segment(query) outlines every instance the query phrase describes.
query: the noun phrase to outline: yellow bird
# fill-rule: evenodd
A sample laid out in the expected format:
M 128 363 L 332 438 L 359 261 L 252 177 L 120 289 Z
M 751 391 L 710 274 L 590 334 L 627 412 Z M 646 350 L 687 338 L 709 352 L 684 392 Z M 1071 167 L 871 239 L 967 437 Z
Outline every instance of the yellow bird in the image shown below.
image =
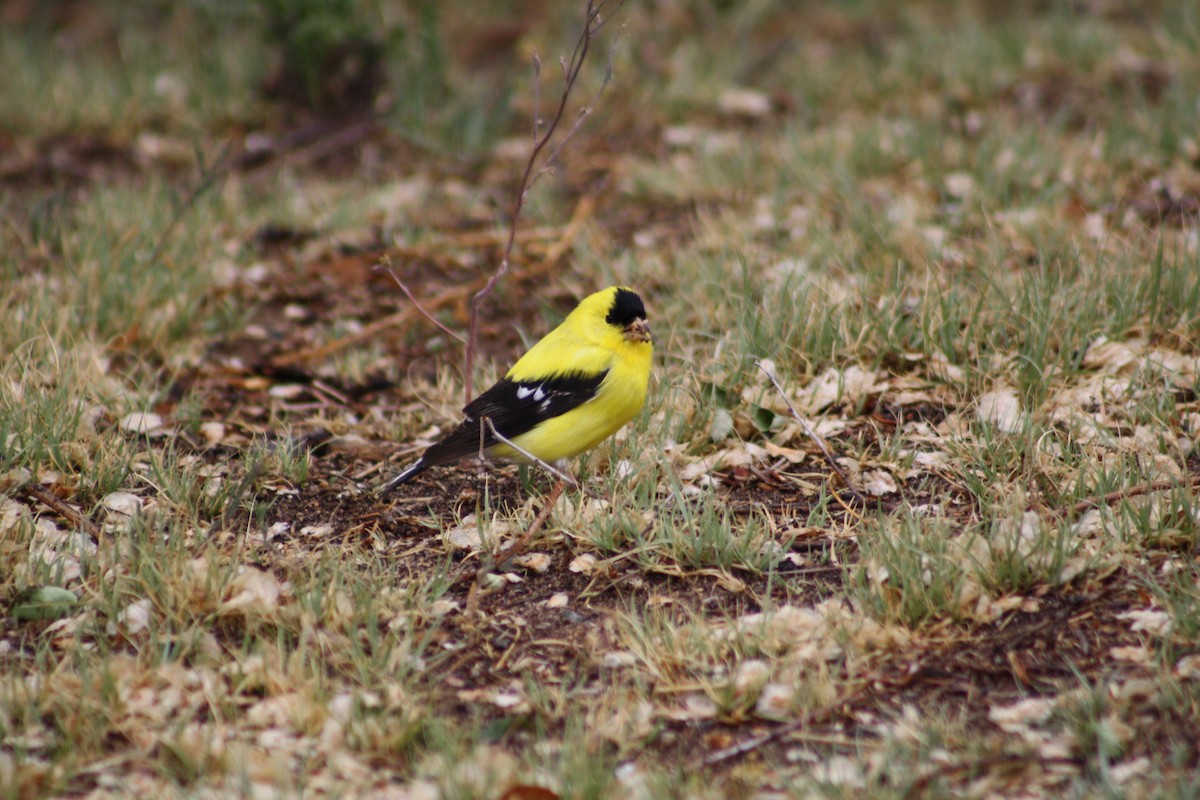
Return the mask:
M 538 342 L 510 368 L 502 379 L 463 408 L 464 419 L 448 436 L 428 448 L 421 458 L 379 488 L 382 494 L 432 466 L 452 464 L 467 456 L 482 454 L 502 458 L 528 459 L 501 439 L 543 462 L 562 461 L 587 451 L 620 429 L 642 409 L 647 392 L 652 360 L 652 336 L 642 299 L 627 287 L 610 287 L 586 297 L 558 326 Z

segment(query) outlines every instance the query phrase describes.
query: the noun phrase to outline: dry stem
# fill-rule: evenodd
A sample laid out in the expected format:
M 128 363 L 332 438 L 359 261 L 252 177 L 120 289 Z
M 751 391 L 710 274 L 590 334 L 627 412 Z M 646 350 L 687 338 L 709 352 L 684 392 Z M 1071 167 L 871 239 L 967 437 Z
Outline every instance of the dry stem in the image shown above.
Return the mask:
M 101 537 L 101 528 L 89 519 L 80 511 L 59 498 L 52 492 L 38 482 L 30 481 L 19 489 L 19 493 L 44 505 L 98 542 Z
M 486 283 L 471 299 L 469 323 L 464 369 L 464 404 L 469 404 L 473 396 L 473 382 L 479 311 L 482 304 L 508 270 L 520 217 L 532 182 L 557 155 L 563 143 L 573 135 L 589 112 L 589 106 L 583 109 L 575 124 L 560 143 L 539 166 L 538 160 L 546 146 L 550 143 L 564 115 L 569 98 L 586 58 L 593 37 L 603 26 L 606 20 L 600 15 L 610 0 L 588 0 L 585 10 L 584 23 L 570 60 L 563 60 L 564 84 L 556 110 L 544 132 L 539 134 L 541 125 L 537 106 L 540 101 L 537 92 L 541 61 L 535 56 L 534 62 L 535 104 L 533 128 L 533 145 L 514 198 L 513 210 L 509 222 L 509 234 L 499 266 Z M 606 86 L 611 70 L 611 60 L 605 80 Z M 617 0 L 618 8 L 625 0 Z
M 391 267 L 391 260 L 385 253 L 376 265 L 376 269 L 382 269 L 388 273 L 418 311 L 438 328 L 461 343 L 465 342 L 462 336 L 448 328 L 432 315 L 417 299 L 409 288 L 399 277 Z
M 864 499 L 861 493 L 853 487 L 848 476 L 836 461 L 832 452 L 825 442 L 798 412 L 793 405 L 774 374 L 760 361 L 755 361 L 756 366 L 769 378 L 786 405 L 794 419 L 800 424 L 807 434 L 817 445 L 829 465 L 856 497 L 860 500 Z
M 521 554 L 527 549 L 534 536 L 542 529 L 565 487 L 565 482 L 559 479 L 546 497 L 540 510 L 525 533 L 516 541 L 493 558 L 487 558 L 480 567 L 473 572 L 464 564 L 450 582 L 450 586 L 455 586 L 467 580 L 473 575 L 477 578 L 477 582 L 472 587 L 473 594 L 478 585 L 478 579 L 489 573 L 493 567 L 500 566 Z

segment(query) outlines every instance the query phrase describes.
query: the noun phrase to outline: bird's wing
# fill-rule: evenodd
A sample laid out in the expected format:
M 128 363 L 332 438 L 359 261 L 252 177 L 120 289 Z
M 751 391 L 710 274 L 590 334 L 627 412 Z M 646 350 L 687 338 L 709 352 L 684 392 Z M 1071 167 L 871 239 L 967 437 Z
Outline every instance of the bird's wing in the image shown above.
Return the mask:
M 606 371 L 594 374 L 564 373 L 550 376 L 534 381 L 517 381 L 507 377 L 499 381 L 464 408 L 465 419 L 450 435 L 427 450 L 422 459 L 428 465 L 451 463 L 499 443 L 491 429 L 481 422 L 484 417 L 489 419 L 497 432 L 506 439 L 511 440 L 531 430 L 540 423 L 566 413 L 595 397 L 606 375 Z

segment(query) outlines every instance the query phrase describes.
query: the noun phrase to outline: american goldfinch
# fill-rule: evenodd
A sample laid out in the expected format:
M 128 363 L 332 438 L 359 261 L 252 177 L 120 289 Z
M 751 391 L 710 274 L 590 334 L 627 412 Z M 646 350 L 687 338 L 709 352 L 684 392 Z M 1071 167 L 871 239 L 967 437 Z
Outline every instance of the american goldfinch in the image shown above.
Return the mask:
M 652 359 L 652 337 L 642 299 L 628 287 L 610 287 L 586 297 L 558 326 L 538 342 L 508 370 L 502 379 L 463 408 L 465 418 L 448 436 L 428 448 L 421 458 L 379 488 L 382 494 L 432 466 L 451 464 L 465 457 L 481 453 L 494 457 L 524 459 L 522 454 L 497 437 L 495 433 L 544 463 L 567 459 L 589 450 L 621 428 L 642 409 L 647 392 Z

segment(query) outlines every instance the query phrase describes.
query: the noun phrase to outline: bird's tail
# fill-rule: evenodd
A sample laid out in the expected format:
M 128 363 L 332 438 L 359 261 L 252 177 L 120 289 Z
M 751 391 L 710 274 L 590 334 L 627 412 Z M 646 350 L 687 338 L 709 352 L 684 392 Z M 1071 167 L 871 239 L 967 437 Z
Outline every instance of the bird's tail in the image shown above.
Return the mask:
M 383 484 L 377 490 L 377 494 L 382 495 L 388 493 L 397 486 L 407 481 L 427 468 L 430 465 L 423 457 L 406 468 L 400 473 Z

